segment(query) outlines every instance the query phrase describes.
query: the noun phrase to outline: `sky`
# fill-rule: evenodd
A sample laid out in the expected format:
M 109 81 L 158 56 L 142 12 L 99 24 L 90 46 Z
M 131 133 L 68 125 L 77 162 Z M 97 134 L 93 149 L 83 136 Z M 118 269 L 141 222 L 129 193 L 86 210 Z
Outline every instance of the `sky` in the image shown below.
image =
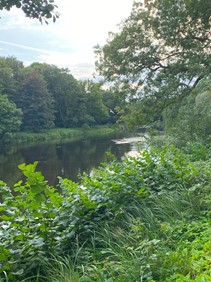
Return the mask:
M 114 32 L 118 31 L 118 24 L 124 19 L 128 17 L 132 8 L 133 0 L 56 0 L 60 16 L 54 24 L 50 19 L 48 25 L 44 24 L 41 25 L 39 21 L 26 18 L 24 14 L 21 10 L 14 8 L 8 12 L 6 11 L 0 11 L 0 56 L 12 56 L 28 65 L 33 62 L 43 62 L 61 67 L 68 68 L 73 76 L 77 79 L 84 79 L 91 78 L 95 72 L 94 63 L 95 63 L 94 46 L 105 44 L 107 38 L 110 31 Z

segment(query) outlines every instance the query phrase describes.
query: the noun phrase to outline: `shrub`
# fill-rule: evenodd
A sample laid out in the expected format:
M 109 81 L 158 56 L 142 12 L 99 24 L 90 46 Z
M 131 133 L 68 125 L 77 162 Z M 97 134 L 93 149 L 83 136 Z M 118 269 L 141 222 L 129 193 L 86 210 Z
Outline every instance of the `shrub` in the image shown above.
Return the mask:
M 80 183 L 75 183 L 70 180 L 60 178 L 58 188 L 49 186 L 41 173 L 36 171 L 36 163 L 28 165 L 23 164 L 19 166 L 26 179 L 15 184 L 13 188 L 9 188 L 4 182 L 0 181 L 0 190 L 2 201 L 0 208 L 1 224 L 0 235 L 1 239 L 0 254 L 0 270 L 3 278 L 6 272 L 9 279 L 16 281 L 37 272 L 41 265 L 48 262 L 52 255 L 59 256 L 69 256 L 74 259 L 77 248 L 84 250 L 89 247 L 93 240 L 93 235 L 100 230 L 104 224 L 108 223 L 115 227 L 126 228 L 130 238 L 132 238 L 130 227 L 124 226 L 126 217 L 130 214 L 141 219 L 143 230 L 140 234 L 146 237 L 142 242 L 137 243 L 143 248 L 143 252 L 150 254 L 145 245 L 145 240 L 152 241 L 160 236 L 167 238 L 171 237 L 176 242 L 179 238 L 174 239 L 175 234 L 182 235 L 170 226 L 178 220 L 188 222 L 196 219 L 202 215 L 210 215 L 207 208 L 211 199 L 204 196 L 210 187 L 208 183 L 211 177 L 209 167 L 205 166 L 202 171 L 187 160 L 184 155 L 173 147 L 167 147 L 159 151 L 154 149 L 143 151 L 138 158 L 127 158 L 121 163 L 114 161 L 95 170 L 92 176 L 85 174 L 81 175 Z M 167 269 L 171 264 L 171 259 L 167 256 L 165 264 Z M 151 268 L 149 277 L 153 277 L 155 270 Z M 172 250 L 180 254 L 180 248 Z M 93 254 L 89 249 L 89 254 L 92 258 Z M 96 244 L 102 244 L 97 239 Z M 156 243 L 159 249 L 161 244 Z M 144 263 L 148 266 L 147 259 Z M 132 257 L 138 253 L 132 253 Z M 175 269 L 179 270 L 180 265 Z M 137 210 L 139 215 L 135 215 Z M 155 275 L 160 276 L 159 272 Z M 140 258 L 139 263 L 143 260 Z

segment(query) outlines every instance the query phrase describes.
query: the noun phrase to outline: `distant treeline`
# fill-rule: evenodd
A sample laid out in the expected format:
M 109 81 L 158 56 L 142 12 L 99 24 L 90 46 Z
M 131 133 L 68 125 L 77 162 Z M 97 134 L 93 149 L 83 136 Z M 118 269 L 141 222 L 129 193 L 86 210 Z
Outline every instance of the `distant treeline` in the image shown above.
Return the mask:
M 13 132 L 22 131 L 31 131 L 35 132 L 56 127 L 62 128 L 86 127 L 90 126 L 108 124 L 114 124 L 118 118 L 116 107 L 120 104 L 117 96 L 107 90 L 103 90 L 100 82 L 96 83 L 92 81 L 80 81 L 75 79 L 70 73 L 68 69 L 60 68 L 54 65 L 50 65 L 45 63 L 33 63 L 27 67 L 20 61 L 13 57 L 0 57 L 0 136 Z

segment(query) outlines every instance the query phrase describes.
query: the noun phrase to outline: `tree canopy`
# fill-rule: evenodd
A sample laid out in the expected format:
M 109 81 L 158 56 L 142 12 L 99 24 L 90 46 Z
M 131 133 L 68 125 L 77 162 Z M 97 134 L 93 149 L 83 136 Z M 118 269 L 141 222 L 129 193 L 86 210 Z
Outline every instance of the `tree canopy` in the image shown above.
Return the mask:
M 54 22 L 59 15 L 56 10 L 57 6 L 54 4 L 54 0 L 38 0 L 34 1 L 28 0 L 1 0 L 0 3 L 0 10 L 7 9 L 5 10 L 9 10 L 13 7 L 21 8 L 27 17 L 39 19 L 40 23 L 44 20 L 47 24 L 47 19 L 52 18 Z
M 19 108 L 21 108 L 24 114 L 23 119 L 22 129 L 27 130 L 35 131 L 39 131 L 43 129 L 48 129 L 54 127 L 54 116 L 53 99 L 47 88 L 47 84 L 42 75 L 35 70 L 29 68 L 24 69 L 22 76 L 22 80 L 18 83 L 20 83 L 19 87 L 15 101 Z
M 179 101 L 168 107 L 164 112 L 164 119 L 166 132 L 173 137 L 175 141 L 181 145 L 183 145 L 188 142 L 194 142 L 192 141 L 201 142 L 210 142 L 211 138 L 211 81 L 210 77 L 209 77 L 200 81 L 195 89 L 186 97 L 181 101 Z
M 29 66 L 24 66 L 22 62 L 13 57 L 0 57 L 0 94 L 4 95 L 7 99 L 6 105 L 16 111 L 16 108 L 21 111 L 20 126 L 15 126 L 16 130 L 29 131 L 40 131 L 54 127 L 60 128 L 87 127 L 89 126 L 116 123 L 116 119 L 115 108 L 118 104 L 119 99 L 114 99 L 112 94 L 107 90 L 102 89 L 102 84 L 98 82 L 86 81 L 79 81 L 72 76 L 68 69 L 60 68 L 56 66 L 43 63 L 33 63 Z M 0 120 L 3 124 L 4 117 L 9 120 L 8 116 L 0 113 Z M 8 110 L 8 114 L 13 118 L 13 112 Z M 6 133 L 8 127 L 4 127 Z M 8 128 L 8 132 L 12 131 Z
M 7 133 L 18 131 L 19 127 L 21 126 L 22 120 L 22 112 L 20 108 L 19 110 L 15 104 L 15 103 L 10 102 L 6 95 L 2 95 L 0 92 L 0 137 L 4 136 Z
M 148 0 L 143 3 L 139 1 L 134 3 L 132 11 L 129 17 L 121 23 L 119 33 L 111 33 L 106 44 L 102 47 L 98 46 L 96 48 L 97 60 L 96 64 L 98 72 L 105 77 L 106 80 L 114 82 L 125 91 L 127 97 L 137 101 L 150 99 L 153 100 L 153 104 L 159 104 L 159 110 L 167 106 L 170 101 L 187 96 L 195 87 L 202 78 L 207 77 L 210 72 L 211 60 L 210 52 L 211 50 L 209 33 L 210 29 L 211 2 L 202 0 Z

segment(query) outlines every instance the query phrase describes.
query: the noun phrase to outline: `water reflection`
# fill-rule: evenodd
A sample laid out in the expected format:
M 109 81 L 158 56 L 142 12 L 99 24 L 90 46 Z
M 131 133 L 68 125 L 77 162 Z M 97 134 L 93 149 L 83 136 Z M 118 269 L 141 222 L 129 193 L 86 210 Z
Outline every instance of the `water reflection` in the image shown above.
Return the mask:
M 55 185 L 58 181 L 57 177 L 59 176 L 68 178 L 77 181 L 78 174 L 84 172 L 90 173 L 92 169 L 100 165 L 101 162 L 106 161 L 106 152 L 109 151 L 116 156 L 119 161 L 126 153 L 131 150 L 131 144 L 116 144 L 113 142 L 111 137 L 104 137 L 94 138 L 86 138 L 78 141 L 67 143 L 48 144 L 24 148 L 13 147 L 11 148 L 1 148 L 0 153 L 0 179 L 11 185 L 21 179 L 22 175 L 20 171 L 17 167 L 20 163 L 24 163 L 29 164 L 38 161 L 38 170 L 40 170 L 51 185 Z

